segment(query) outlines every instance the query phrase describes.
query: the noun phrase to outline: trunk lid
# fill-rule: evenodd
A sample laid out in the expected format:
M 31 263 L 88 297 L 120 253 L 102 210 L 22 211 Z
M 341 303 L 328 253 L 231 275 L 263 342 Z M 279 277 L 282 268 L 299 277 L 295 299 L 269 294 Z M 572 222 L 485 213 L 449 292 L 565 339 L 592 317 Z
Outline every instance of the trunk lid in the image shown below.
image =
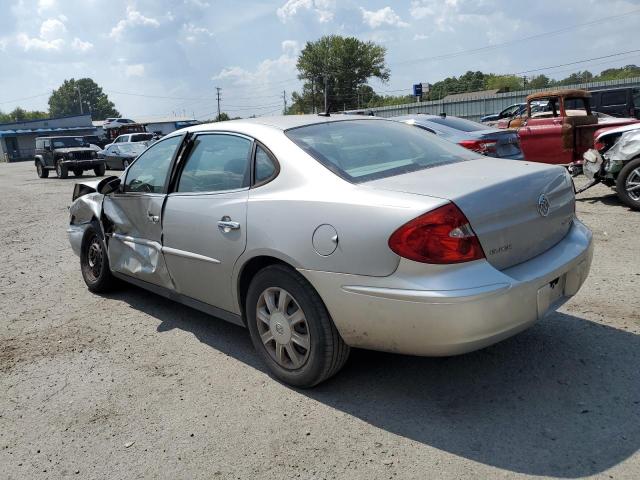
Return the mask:
M 575 197 L 571 179 L 562 167 L 526 162 L 484 158 L 456 163 L 368 182 L 367 187 L 435 197 L 453 201 L 464 213 L 478 237 L 488 261 L 498 269 L 505 269 L 539 255 L 559 242 L 569 232 L 575 211 Z M 543 194 L 548 202 L 547 216 L 543 215 L 545 209 L 539 205 Z
M 520 147 L 517 132 L 509 130 L 504 130 L 496 129 L 491 131 L 481 131 L 479 137 L 481 140 L 494 140 L 497 142 L 496 149 L 496 155 L 492 156 L 503 157 L 512 157 L 520 155 L 522 154 Z

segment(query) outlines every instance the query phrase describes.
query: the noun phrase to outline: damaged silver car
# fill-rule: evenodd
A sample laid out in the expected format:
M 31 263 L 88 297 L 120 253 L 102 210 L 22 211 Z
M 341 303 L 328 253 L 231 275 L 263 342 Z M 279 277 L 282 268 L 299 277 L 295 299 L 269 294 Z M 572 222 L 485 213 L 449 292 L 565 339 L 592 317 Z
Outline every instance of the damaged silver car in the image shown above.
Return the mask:
M 118 177 L 77 184 L 70 210 L 69 238 L 89 290 L 103 292 L 118 278 L 247 328 L 257 352 L 276 377 L 294 386 L 311 387 L 336 373 L 345 363 L 351 346 L 406 354 L 439 356 L 459 354 L 488 346 L 526 329 L 574 295 L 588 276 L 592 255 L 592 234 L 575 216 L 575 200 L 571 178 L 563 167 L 488 158 L 402 123 L 374 117 L 295 115 L 241 120 L 195 126 L 169 135 L 148 148 Z
M 633 209 L 640 210 L 640 125 L 635 124 L 604 131 L 596 134 L 594 148 L 587 151 L 584 155 L 583 170 L 584 174 L 591 182 L 577 192 L 580 193 L 599 183 L 614 187 L 620 200 Z

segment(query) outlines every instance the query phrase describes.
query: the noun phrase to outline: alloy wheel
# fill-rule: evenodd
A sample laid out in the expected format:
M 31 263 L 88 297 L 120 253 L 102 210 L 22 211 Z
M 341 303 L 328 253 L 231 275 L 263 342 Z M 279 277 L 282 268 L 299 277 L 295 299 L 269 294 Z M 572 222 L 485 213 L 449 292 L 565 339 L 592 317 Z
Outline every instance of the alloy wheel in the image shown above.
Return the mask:
M 640 166 L 631 172 L 628 176 L 625 182 L 625 189 L 629 197 L 635 201 L 640 201 Z
M 256 319 L 258 331 L 265 348 L 271 357 L 283 368 L 292 370 L 301 368 L 308 359 L 310 351 L 310 335 L 306 317 L 303 310 L 293 296 L 283 288 L 273 287 L 263 291 L 257 302 Z

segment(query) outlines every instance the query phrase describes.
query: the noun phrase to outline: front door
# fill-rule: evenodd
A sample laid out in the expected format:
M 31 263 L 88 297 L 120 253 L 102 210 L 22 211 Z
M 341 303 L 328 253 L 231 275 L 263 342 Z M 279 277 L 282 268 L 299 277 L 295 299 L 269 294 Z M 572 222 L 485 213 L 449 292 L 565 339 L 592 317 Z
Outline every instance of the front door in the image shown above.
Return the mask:
M 169 171 L 174 157 L 184 136 L 176 136 L 157 142 L 135 161 L 128 170 L 121 191 L 105 196 L 103 204 L 103 212 L 113 225 L 108 245 L 108 253 L 111 269 L 116 272 L 130 276 L 149 283 L 169 288 L 173 287 L 162 253 L 162 211 L 165 199 Z
M 533 113 L 529 109 L 529 116 L 524 125 L 519 128 L 518 132 L 521 147 L 525 160 L 535 162 L 554 164 L 570 164 L 573 159 L 573 131 L 570 125 L 563 122 L 565 112 L 558 97 L 550 97 L 548 101 L 548 111 L 539 113 L 540 117 L 536 118 L 537 113 Z
M 248 194 L 250 181 L 250 160 L 253 143 L 251 139 L 240 135 L 225 133 L 207 133 L 196 136 L 190 153 L 175 184 L 175 191 L 169 194 L 165 206 L 163 225 L 163 250 L 169 271 L 179 293 L 228 311 L 238 313 L 238 309 L 233 300 L 231 279 L 234 265 L 246 246 L 246 223 Z

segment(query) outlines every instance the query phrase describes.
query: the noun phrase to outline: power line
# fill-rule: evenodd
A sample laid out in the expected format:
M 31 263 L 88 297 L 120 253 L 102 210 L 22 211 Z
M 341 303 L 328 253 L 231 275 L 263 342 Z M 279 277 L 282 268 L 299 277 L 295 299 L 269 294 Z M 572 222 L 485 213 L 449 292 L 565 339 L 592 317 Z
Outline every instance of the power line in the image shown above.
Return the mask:
M 0 104 L 5 104 L 10 103 L 23 101 L 41 97 L 46 95 L 50 95 L 52 93 L 48 92 L 28 97 L 18 98 L 19 99 L 8 100 L 0 102 Z
M 578 64 L 602 59 L 634 53 L 640 52 L 640 49 L 634 49 L 636 50 L 631 50 L 598 57 L 571 62 L 547 67 L 542 67 L 523 71 L 514 73 L 516 76 L 524 74 L 529 73 L 552 69 L 566 66 Z

